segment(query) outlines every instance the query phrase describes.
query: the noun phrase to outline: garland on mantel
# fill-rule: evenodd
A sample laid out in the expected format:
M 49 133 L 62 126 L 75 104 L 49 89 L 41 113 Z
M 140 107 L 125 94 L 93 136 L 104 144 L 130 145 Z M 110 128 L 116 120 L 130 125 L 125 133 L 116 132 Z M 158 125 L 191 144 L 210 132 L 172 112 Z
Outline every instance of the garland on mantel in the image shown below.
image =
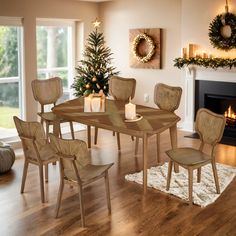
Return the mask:
M 188 58 L 183 58 L 179 57 L 179 58 L 174 59 L 174 66 L 180 69 L 186 66 L 192 65 L 199 66 L 207 68 L 211 68 L 215 69 L 220 68 L 226 68 L 231 69 L 234 67 L 236 67 L 236 58 L 232 59 L 216 58 L 200 58 L 196 57 Z

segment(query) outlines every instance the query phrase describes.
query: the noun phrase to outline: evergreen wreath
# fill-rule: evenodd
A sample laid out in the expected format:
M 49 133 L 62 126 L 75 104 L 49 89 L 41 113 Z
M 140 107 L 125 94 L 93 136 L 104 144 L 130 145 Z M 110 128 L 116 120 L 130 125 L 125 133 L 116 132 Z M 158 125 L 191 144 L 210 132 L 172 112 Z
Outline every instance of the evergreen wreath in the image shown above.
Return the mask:
M 144 33 L 140 33 L 135 37 L 133 42 L 132 45 L 132 52 L 135 58 L 139 61 L 143 63 L 145 63 L 151 60 L 152 57 L 155 53 L 155 49 L 156 47 L 154 42 L 152 38 L 146 34 Z M 149 51 L 147 55 L 143 56 L 138 53 L 138 49 L 139 45 L 140 44 L 142 40 L 144 40 L 148 43 L 149 49 Z
M 236 15 L 235 15 L 231 13 L 224 13 L 226 14 L 221 14 L 216 16 L 212 22 L 210 23 L 209 30 L 209 37 L 210 41 L 213 46 L 214 47 L 218 49 L 222 49 L 226 51 L 236 48 Z M 231 34 L 229 37 L 225 37 L 223 36 L 221 31 L 224 26 L 229 26 L 231 30 Z

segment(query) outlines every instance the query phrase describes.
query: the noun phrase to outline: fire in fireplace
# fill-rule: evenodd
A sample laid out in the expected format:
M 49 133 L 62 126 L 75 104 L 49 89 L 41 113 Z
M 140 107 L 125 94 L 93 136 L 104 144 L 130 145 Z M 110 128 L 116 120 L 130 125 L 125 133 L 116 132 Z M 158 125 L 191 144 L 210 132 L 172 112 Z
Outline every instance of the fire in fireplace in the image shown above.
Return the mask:
M 236 146 L 236 83 L 225 82 L 211 81 L 199 80 L 195 80 L 195 115 L 199 108 L 204 107 L 214 112 L 219 114 L 223 114 L 226 118 L 226 124 L 224 133 L 224 137 L 226 141 L 224 143 Z
M 226 125 L 232 127 L 236 127 L 236 114 L 232 109 L 230 105 L 227 110 L 224 112 L 224 116 L 226 117 Z

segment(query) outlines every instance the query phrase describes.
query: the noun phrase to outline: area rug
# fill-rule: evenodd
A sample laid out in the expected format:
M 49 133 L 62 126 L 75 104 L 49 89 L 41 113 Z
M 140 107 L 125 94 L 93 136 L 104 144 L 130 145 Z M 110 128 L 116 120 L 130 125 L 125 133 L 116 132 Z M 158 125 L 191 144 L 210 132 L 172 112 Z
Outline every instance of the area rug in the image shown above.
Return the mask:
M 188 201 L 188 171 L 181 167 L 179 173 L 172 172 L 171 182 L 169 191 L 166 191 L 166 184 L 168 167 L 168 163 L 161 166 L 151 167 L 148 171 L 148 186 L 159 190 L 166 193 L 174 195 L 180 198 Z M 197 184 L 197 170 L 194 170 L 193 179 L 193 200 L 194 204 L 204 207 L 214 202 L 221 195 L 216 193 L 215 184 L 211 164 L 202 167 L 201 178 L 201 182 Z M 217 163 L 217 170 L 219 181 L 221 193 L 222 193 L 236 175 L 236 167 L 233 167 Z M 135 182 L 139 184 L 143 183 L 143 171 L 137 173 L 131 174 L 127 174 L 125 177 L 126 180 Z

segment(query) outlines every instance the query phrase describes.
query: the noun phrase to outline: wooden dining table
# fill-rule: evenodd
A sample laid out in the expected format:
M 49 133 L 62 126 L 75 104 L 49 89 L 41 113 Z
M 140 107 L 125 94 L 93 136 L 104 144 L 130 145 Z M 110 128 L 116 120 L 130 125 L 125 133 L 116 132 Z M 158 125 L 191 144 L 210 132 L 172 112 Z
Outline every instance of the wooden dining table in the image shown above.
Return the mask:
M 91 148 L 91 126 L 129 135 L 137 137 L 142 138 L 143 152 L 142 154 L 143 158 L 143 190 L 145 194 L 147 190 L 147 173 L 148 151 L 148 138 L 156 134 L 159 134 L 168 129 L 170 130 L 170 135 L 172 148 L 177 148 L 177 122 L 181 119 L 177 115 L 171 112 L 166 111 L 159 109 L 148 107 L 141 105 L 136 105 L 136 110 L 137 114 L 141 115 L 142 119 L 135 122 L 126 122 L 125 117 L 125 103 L 121 101 L 112 100 L 106 99 L 105 106 L 105 112 L 84 112 L 84 100 L 82 97 L 76 99 L 67 101 L 55 106 L 52 110 L 54 114 L 58 117 L 57 121 L 54 123 L 54 127 L 53 131 L 55 135 L 59 135 L 59 127 L 60 123 L 59 120 L 62 119 L 70 121 L 77 122 L 87 125 L 88 139 L 88 147 Z

